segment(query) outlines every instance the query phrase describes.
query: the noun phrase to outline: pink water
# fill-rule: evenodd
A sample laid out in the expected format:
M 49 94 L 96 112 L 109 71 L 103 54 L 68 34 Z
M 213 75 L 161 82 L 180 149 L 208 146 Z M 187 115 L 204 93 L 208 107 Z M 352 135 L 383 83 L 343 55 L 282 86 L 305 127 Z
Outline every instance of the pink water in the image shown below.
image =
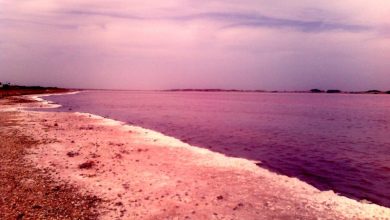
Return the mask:
M 46 99 L 62 104 L 62 111 L 76 111 L 93 113 L 159 131 L 170 136 L 176 137 L 190 144 L 206 148 L 232 156 L 261 161 L 260 166 L 285 175 L 296 177 L 322 190 L 333 190 L 343 195 L 356 199 L 364 199 L 390 207 L 390 95 L 371 95 L 266 93 L 198 92 L 139 92 L 117 91 L 89 91 L 74 95 L 53 96 Z

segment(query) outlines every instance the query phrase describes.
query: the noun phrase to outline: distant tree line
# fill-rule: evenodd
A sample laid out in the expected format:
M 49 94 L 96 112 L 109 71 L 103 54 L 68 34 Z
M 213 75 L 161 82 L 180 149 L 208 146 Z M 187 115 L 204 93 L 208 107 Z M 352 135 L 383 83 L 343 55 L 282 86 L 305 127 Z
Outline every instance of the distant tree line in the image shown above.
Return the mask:
M 11 86 L 11 84 L 9 83 L 4 83 L 0 82 L 0 88 L 5 90 L 10 88 Z
M 340 93 L 343 91 L 334 89 L 327 90 L 313 89 L 311 89 L 310 92 L 315 93 Z
M 9 96 L 25 95 L 32 94 L 54 93 L 68 92 L 71 90 L 52 87 L 31 86 L 23 86 L 13 85 L 10 83 L 1 83 L 0 81 L 0 98 L 3 98 Z
M 257 90 L 248 90 L 228 89 L 172 89 L 168 90 L 164 90 L 164 91 L 175 92 L 252 92 L 271 93 L 306 93 L 309 91 L 277 91 Z M 333 89 L 323 90 L 315 88 L 316 89 L 312 89 L 308 92 L 315 93 L 328 93 L 335 94 L 339 93 L 358 94 L 390 94 L 390 90 L 388 91 L 372 90 L 356 92 L 352 92 L 342 91 L 337 89 Z
M 5 90 L 27 90 L 25 89 L 32 90 L 36 90 L 53 89 L 57 89 L 57 87 L 49 87 L 33 86 L 25 86 L 11 85 L 11 83 L 4 83 L 0 82 L 0 89 Z
M 367 90 L 369 91 L 357 92 L 346 92 L 344 93 L 361 94 L 390 94 L 390 90 L 388 91 L 372 90 Z M 315 89 L 311 89 L 310 92 L 313 93 L 342 93 L 342 91 L 340 90 L 335 89 L 325 90 Z

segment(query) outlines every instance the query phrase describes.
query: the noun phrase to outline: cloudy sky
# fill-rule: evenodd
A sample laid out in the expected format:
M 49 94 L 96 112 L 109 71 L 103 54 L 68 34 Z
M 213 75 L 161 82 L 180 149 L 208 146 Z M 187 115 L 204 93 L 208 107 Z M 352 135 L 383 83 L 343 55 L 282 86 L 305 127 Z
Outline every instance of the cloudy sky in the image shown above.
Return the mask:
M 19 84 L 57 86 L 79 88 L 156 89 L 183 88 L 225 88 L 281 90 L 303 90 L 312 88 L 353 90 L 382 89 L 390 90 L 390 0 L 384 0 L 235 0 L 103 0 L 69 0 L 65 1 L 43 0 L 0 0 L 0 81 L 8 81 Z

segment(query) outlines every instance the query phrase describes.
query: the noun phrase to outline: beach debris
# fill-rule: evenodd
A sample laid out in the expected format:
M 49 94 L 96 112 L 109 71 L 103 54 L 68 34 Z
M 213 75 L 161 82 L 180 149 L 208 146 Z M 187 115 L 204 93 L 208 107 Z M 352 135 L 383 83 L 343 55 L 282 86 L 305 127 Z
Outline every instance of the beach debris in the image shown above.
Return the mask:
M 222 200 L 224 198 L 221 194 L 220 196 L 217 196 L 218 201 L 219 200 Z
M 23 213 L 19 213 L 16 218 L 18 220 L 22 220 L 24 218 L 25 214 Z
M 67 156 L 70 157 L 74 157 L 80 155 L 78 154 L 80 153 L 71 151 L 67 153 Z
M 81 130 L 92 130 L 95 128 L 91 125 L 87 125 L 89 126 L 82 126 L 78 128 Z
M 262 166 L 262 162 L 256 162 L 255 165 L 260 166 Z
M 239 208 L 244 206 L 243 203 L 240 203 L 236 205 L 233 209 L 235 211 Z
M 359 201 L 360 203 L 367 204 L 372 204 L 372 202 L 368 200 L 364 199 L 363 199 Z
M 90 156 L 93 158 L 98 158 L 101 156 L 98 154 L 94 153 L 90 153 Z
M 108 144 L 111 146 L 120 146 L 118 147 L 123 146 L 124 146 L 124 143 L 115 143 L 110 141 Z
M 122 159 L 123 158 L 121 154 L 118 153 L 117 152 L 113 158 L 114 159 Z
M 129 154 L 131 153 L 127 150 L 121 150 L 120 153 L 123 154 Z
M 56 186 L 51 189 L 53 190 L 51 191 L 56 192 L 61 190 L 61 187 L 60 186 Z
M 91 169 L 94 165 L 95 167 L 95 162 L 93 161 L 88 161 L 86 162 L 85 162 L 79 165 L 79 169 Z
M 41 209 L 43 207 L 40 205 L 36 204 L 31 207 L 34 209 Z

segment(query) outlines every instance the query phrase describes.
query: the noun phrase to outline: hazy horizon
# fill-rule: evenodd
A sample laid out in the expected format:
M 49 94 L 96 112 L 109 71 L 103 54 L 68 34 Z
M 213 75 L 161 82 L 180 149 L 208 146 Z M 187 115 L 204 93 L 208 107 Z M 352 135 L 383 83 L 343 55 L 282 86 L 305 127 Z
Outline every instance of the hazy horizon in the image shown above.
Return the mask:
M 339 89 L 345 91 L 390 90 L 390 1 L 382 0 L 368 2 L 363 0 L 329 1 L 321 0 L 317 1 L 299 0 L 292 1 L 248 0 L 236 1 L 174 0 L 167 2 L 155 1 L 129 1 L 121 0 L 109 1 L 95 0 L 58 2 L 50 0 L 22 1 L 10 1 L 0 0 L 0 81 L 23 85 L 55 86 L 69 88 L 147 90 L 185 89 L 189 88 L 204 89 L 216 88 L 221 89 L 305 91 L 315 88 L 322 89 Z

